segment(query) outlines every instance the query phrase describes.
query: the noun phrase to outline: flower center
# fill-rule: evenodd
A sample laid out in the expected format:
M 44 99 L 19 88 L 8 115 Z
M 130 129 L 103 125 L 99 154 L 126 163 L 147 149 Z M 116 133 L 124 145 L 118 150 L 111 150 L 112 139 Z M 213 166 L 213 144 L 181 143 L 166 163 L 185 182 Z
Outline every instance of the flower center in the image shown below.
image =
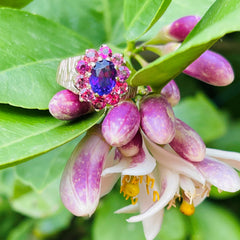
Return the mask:
M 101 96 L 105 94 L 109 94 L 115 86 L 116 84 L 116 80 L 117 72 L 115 68 L 114 69 L 114 64 L 110 61 L 104 59 L 104 60 L 96 62 L 95 66 L 93 67 L 91 71 L 91 75 L 89 79 L 90 84 L 93 91 L 93 92 L 98 94 Z
M 123 193 L 123 195 L 127 201 L 130 198 L 133 205 L 137 203 L 138 199 L 137 196 L 139 193 L 140 192 L 139 185 L 143 183 L 143 178 L 146 186 L 146 190 L 148 195 L 150 194 L 150 188 L 151 189 L 153 189 L 154 185 L 155 179 L 154 179 L 147 175 L 146 175 L 144 179 L 144 176 L 133 176 L 125 175 L 122 179 L 122 185 L 121 183 L 120 193 L 124 192 Z M 156 190 L 152 191 L 153 195 L 153 202 L 155 202 L 157 200 L 159 200 L 159 194 Z

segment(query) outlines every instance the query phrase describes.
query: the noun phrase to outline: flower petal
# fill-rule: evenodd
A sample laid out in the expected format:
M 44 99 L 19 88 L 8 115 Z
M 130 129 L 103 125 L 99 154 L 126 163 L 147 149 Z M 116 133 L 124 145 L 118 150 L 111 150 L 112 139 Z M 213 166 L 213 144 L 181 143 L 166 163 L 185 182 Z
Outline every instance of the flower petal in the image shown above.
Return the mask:
M 215 159 L 208 157 L 209 158 L 205 158 L 202 162 L 194 163 L 194 164 L 204 176 L 208 182 L 220 189 L 224 191 L 233 192 L 237 192 L 240 188 L 240 178 L 238 174 L 233 168 L 226 164 Z
M 153 215 L 143 220 L 142 225 L 143 223 L 143 228 L 145 236 L 147 240 L 152 240 L 156 237 L 159 232 L 161 228 L 162 222 L 163 221 L 164 209 L 162 209 Z
M 152 172 L 156 165 L 156 161 L 155 160 L 149 153 L 146 147 L 144 141 L 143 144 L 142 148 L 137 155 L 132 157 L 132 161 L 127 169 L 123 170 L 122 174 L 125 175 L 131 175 L 138 176 L 150 174 Z
M 110 174 L 112 175 L 102 176 L 101 179 L 101 190 L 100 197 L 101 197 L 109 193 L 112 189 L 115 184 L 120 176 L 120 174 Z M 117 163 L 118 163 L 118 161 L 114 159 L 115 153 L 115 148 L 113 148 L 110 152 L 106 160 L 104 168 L 106 168 L 111 167 Z
M 162 190 L 163 190 L 160 195 L 160 200 L 156 202 L 148 209 L 142 213 L 136 216 L 131 217 L 126 221 L 131 222 L 138 222 L 148 218 L 151 216 L 155 215 L 157 212 L 162 210 L 169 202 L 174 196 L 178 189 L 179 185 L 179 175 L 171 171 L 166 168 L 161 167 L 160 171 L 161 175 L 161 182 Z
M 201 173 L 200 173 L 192 163 L 188 162 L 182 158 L 168 151 L 152 142 L 146 137 L 145 136 L 146 145 L 149 149 L 153 156 L 161 165 L 179 173 L 187 176 L 198 181 L 203 184 L 205 183 L 205 180 Z
M 98 204 L 100 196 L 100 186 L 101 174 L 107 155 L 109 151 L 110 147 L 103 138 L 99 127 L 94 127 L 89 131 L 77 146 L 74 150 L 64 170 L 60 186 L 60 192 L 61 198 L 66 208 L 76 216 L 91 216 L 95 210 Z
M 191 204 L 193 199 L 196 195 L 196 191 L 195 186 L 193 182 L 190 178 L 184 177 L 186 176 L 181 175 L 180 178 L 180 186 L 183 190 L 185 195 L 189 198 L 190 202 Z
M 207 148 L 206 151 L 206 155 L 212 157 L 216 158 L 222 161 L 239 170 L 240 170 L 240 153 L 229 151 L 218 150 L 216 149 Z
M 119 209 L 113 213 L 119 214 L 124 213 L 135 213 L 139 211 L 139 205 L 137 202 L 135 205 L 131 205 L 133 204 L 124 207 L 120 209 Z

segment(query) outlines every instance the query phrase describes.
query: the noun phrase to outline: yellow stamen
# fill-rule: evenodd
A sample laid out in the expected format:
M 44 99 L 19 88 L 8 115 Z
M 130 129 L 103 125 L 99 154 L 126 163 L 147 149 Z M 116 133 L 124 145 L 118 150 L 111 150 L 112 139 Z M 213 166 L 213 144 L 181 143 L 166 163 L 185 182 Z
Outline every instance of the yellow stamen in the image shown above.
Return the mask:
M 131 198 L 131 202 L 133 206 L 134 205 L 138 202 L 138 198 Z
M 153 191 L 153 200 L 155 203 L 157 197 L 157 201 L 160 199 L 159 194 L 157 191 Z
M 147 193 L 149 196 L 149 187 L 146 183 L 146 187 Z
M 194 214 L 195 210 L 195 209 L 194 205 L 187 202 L 188 201 L 183 200 L 180 206 L 180 211 L 184 214 L 188 216 L 190 216 Z

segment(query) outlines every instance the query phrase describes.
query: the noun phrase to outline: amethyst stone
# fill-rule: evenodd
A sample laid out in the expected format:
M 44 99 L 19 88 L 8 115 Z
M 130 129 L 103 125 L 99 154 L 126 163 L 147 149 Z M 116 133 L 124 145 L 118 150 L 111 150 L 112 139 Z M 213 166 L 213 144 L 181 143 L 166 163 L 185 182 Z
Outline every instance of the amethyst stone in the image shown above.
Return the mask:
M 92 68 L 91 75 L 89 79 L 90 84 L 93 91 L 93 92 L 97 93 L 101 96 L 105 94 L 107 94 L 111 93 L 111 92 L 114 87 L 116 83 L 115 77 L 117 76 L 117 72 L 115 68 L 114 69 L 114 64 L 110 61 L 104 59 L 104 60 L 96 62 L 95 66 Z

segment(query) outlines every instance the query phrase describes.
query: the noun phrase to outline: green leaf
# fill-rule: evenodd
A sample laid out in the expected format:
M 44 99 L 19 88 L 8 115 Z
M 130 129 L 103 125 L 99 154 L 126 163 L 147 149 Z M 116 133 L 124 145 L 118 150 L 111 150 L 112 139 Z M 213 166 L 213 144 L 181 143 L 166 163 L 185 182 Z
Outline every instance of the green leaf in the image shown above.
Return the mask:
M 136 73 L 130 81 L 132 85 L 136 86 L 141 85 L 150 85 L 155 88 L 159 88 L 163 86 L 163 84 L 175 77 L 181 72 L 193 61 L 214 44 L 216 41 L 227 33 L 240 30 L 240 2 L 237 0 L 227 0 L 225 1 L 217 0 L 208 11 L 182 44 L 180 48 L 173 52 L 158 59 Z
M 21 186 L 18 182 L 15 188 L 15 192 L 18 194 L 14 194 L 14 196 L 10 201 L 10 203 L 13 209 L 18 212 L 24 215 L 35 218 L 41 218 L 50 216 L 54 214 L 63 206 L 60 199 L 59 192 L 59 179 L 57 179 L 57 180 L 48 185 L 42 192 L 37 193 L 30 189 L 28 189 L 28 191 L 23 192 L 24 185 Z M 26 186 L 25 186 L 25 188 L 30 188 Z
M 145 238 L 143 233 L 143 229 L 141 223 L 129 223 L 125 220 L 131 215 L 127 214 L 114 214 L 114 211 L 129 204 L 119 193 L 115 192 L 111 192 L 107 197 L 103 199 L 96 213 L 93 224 L 93 240 L 110 240 L 114 239 L 121 240 L 131 239 L 132 240 L 144 240 Z
M 160 232 L 156 238 L 156 240 L 160 239 L 161 240 L 185 240 L 188 233 L 187 230 L 187 224 L 185 216 L 180 212 L 178 208 L 172 208 L 169 210 L 165 210 L 164 215 L 163 221 Z M 174 232 L 173 230 L 174 228 Z
M 33 12 L 60 23 L 72 29 L 88 39 L 94 43 L 94 47 L 98 48 L 101 44 L 110 42 L 116 45 L 120 45 L 125 44 L 124 33 L 125 31 L 123 23 L 123 0 L 114 1 L 110 0 L 68 0 L 67 5 L 65 0 L 35 0 L 25 8 L 28 11 Z
M 239 195 L 239 191 L 235 192 L 229 192 L 223 191 L 219 192 L 217 188 L 218 187 L 212 186 L 211 188 L 210 197 L 214 199 L 228 199 L 233 197 L 237 195 Z
M 208 142 L 218 138 L 223 135 L 226 131 L 226 124 L 224 115 L 210 102 L 208 98 L 201 93 L 199 93 L 193 97 L 187 97 L 182 100 L 179 104 L 174 107 L 174 110 L 176 117 L 187 123 L 190 126 L 202 137 L 204 141 Z
M 216 0 L 207 0 L 195 1 L 193 5 L 192 0 L 172 0 L 171 3 L 167 9 L 164 14 L 158 21 L 150 30 L 150 31 L 141 38 L 141 40 L 148 40 L 156 35 L 160 29 L 166 25 L 171 23 L 177 19 L 184 16 L 190 15 L 194 15 L 203 16 L 204 14 L 208 9 L 215 1 Z
M 74 32 L 62 26 L 45 19 L 39 16 L 14 9 L 0 9 L 0 23 L 1 27 L 0 32 L 0 77 L 1 81 L 0 96 L 0 102 L 22 107 L 27 108 L 47 109 L 49 101 L 55 93 L 61 89 L 56 82 L 56 77 L 57 65 L 61 59 L 74 55 L 78 55 L 92 44 Z
M 134 1 L 130 0 L 125 0 L 124 3 L 124 20 L 125 26 L 127 30 L 127 39 L 130 41 L 134 40 L 138 38 L 150 29 L 157 21 L 162 15 L 170 4 L 171 0 L 161 0 L 157 1 L 147 0 L 138 0 Z
M 231 213 L 224 209 L 215 205 L 205 202 L 196 208 L 195 214 L 191 217 L 193 234 L 192 235 L 191 240 L 213 240 L 211 239 L 225 240 L 227 239 L 236 240 L 240 239 L 240 228 L 239 224 L 238 219 L 234 217 Z
M 7 105 L 1 105 L 0 112 L 0 130 L 1 134 L 0 139 L 0 168 L 8 167 L 19 163 L 29 158 L 40 154 L 55 148 L 75 138 L 83 133 L 101 120 L 104 115 L 103 111 L 97 112 L 80 117 L 79 121 L 74 121 L 70 122 L 58 120 L 50 116 L 50 115 L 47 111 L 29 110 L 19 108 L 15 108 Z
M 4 169 L 0 170 L 0 195 L 4 195 L 4 196 L 8 197 L 12 196 L 13 192 L 15 178 L 14 169 L 12 168 L 7 168 L 9 169 Z
M 34 231 L 35 235 L 40 236 L 43 238 L 47 236 L 55 234 L 60 231 L 61 231 L 68 227 L 73 216 L 65 207 L 62 207 L 57 213 L 49 217 L 43 219 L 39 219 L 35 225 L 34 227 Z
M 4 6 L 5 7 L 20 8 L 24 7 L 25 6 L 34 0 L 0 0 L 0 7 Z
M 231 151 L 235 151 L 240 152 L 239 135 L 240 137 L 240 120 L 239 120 L 235 122 L 233 122 L 233 121 L 228 124 L 228 128 L 226 134 L 225 134 L 220 138 L 210 143 L 210 147 L 215 148 L 219 148 L 225 150 Z
M 82 137 L 80 137 L 68 143 L 64 144 L 64 145 L 49 152 L 41 155 L 27 162 L 21 164 L 15 167 L 16 173 L 18 177 L 23 183 L 32 187 L 36 191 L 41 191 L 53 181 L 56 179 L 60 179 L 61 175 L 66 163 L 70 156 L 76 144 L 80 141 Z
M 29 219 L 22 222 L 18 225 L 14 227 L 7 238 L 7 240 L 22 240 L 31 239 L 33 237 L 32 234 L 32 230 L 34 222 L 32 219 Z

